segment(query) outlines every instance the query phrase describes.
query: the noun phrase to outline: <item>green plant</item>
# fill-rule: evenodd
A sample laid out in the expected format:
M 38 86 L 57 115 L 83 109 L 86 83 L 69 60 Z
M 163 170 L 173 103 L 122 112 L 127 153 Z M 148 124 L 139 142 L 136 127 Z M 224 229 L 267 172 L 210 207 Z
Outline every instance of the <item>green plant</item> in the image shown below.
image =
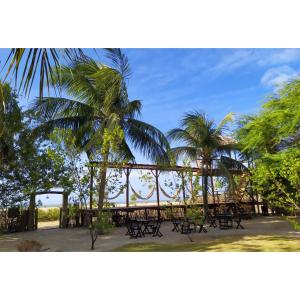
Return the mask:
M 38 221 L 54 221 L 59 220 L 60 213 L 60 209 L 58 208 L 51 208 L 47 209 L 38 209 Z
M 101 235 L 109 233 L 114 227 L 114 225 L 112 221 L 111 212 L 102 211 L 97 214 L 96 220 L 92 220 L 92 221 L 89 228 L 91 240 L 91 250 L 94 250 L 94 246 L 96 241 L 98 237 L 98 235 Z
M 186 215 L 185 215 L 186 217 L 191 219 L 194 220 L 202 220 L 204 218 L 203 209 L 202 211 L 200 207 L 190 207 L 192 208 L 187 208 L 186 211 Z
M 262 108 L 256 115 L 244 116 L 238 121 L 239 129 L 235 132 L 244 156 L 250 158 L 251 164 L 251 180 L 253 185 L 254 191 L 258 193 L 264 202 L 286 214 L 295 213 L 300 211 L 299 203 L 300 193 L 300 133 L 299 129 L 300 119 L 300 80 L 297 79 L 288 83 L 280 90 L 270 97 L 268 101 L 264 103 Z
M 289 222 L 292 226 L 295 231 L 300 231 L 300 224 L 299 220 L 295 219 L 297 218 L 286 217 L 287 216 L 283 217 L 283 219 Z

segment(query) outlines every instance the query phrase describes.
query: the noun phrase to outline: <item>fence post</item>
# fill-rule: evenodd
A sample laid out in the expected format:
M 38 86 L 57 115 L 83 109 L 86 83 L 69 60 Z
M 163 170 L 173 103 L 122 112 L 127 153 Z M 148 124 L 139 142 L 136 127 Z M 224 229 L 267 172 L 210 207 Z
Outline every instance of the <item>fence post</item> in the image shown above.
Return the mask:
M 128 167 L 125 171 L 126 179 L 126 207 L 129 207 L 129 178 L 130 172 Z
M 160 219 L 160 203 L 159 188 L 159 182 L 158 177 L 159 179 L 159 173 L 157 169 L 155 171 L 156 187 L 157 204 L 158 208 L 157 210 L 158 214 L 158 219 Z

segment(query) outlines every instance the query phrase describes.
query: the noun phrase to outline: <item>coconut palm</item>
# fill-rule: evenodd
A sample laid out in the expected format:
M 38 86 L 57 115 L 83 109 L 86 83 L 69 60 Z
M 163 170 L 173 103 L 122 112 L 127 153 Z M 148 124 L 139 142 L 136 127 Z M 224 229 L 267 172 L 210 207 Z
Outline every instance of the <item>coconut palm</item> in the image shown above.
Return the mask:
M 194 112 L 185 114 L 180 124 L 182 128 L 176 128 L 169 131 L 167 136 L 171 141 L 184 143 L 184 145 L 173 148 L 171 150 L 176 160 L 181 157 L 187 157 L 196 163 L 197 167 L 202 169 L 203 186 L 203 200 L 205 209 L 207 212 L 208 207 L 207 188 L 208 190 L 208 171 L 212 166 L 213 160 L 219 157 L 222 153 L 229 153 L 234 145 L 234 141 L 224 135 L 227 129 L 228 122 L 232 120 L 232 114 L 228 114 L 220 123 L 219 125 L 216 125 L 214 121 L 209 119 L 205 113 L 196 111 Z
M 67 66 L 62 66 L 57 75 L 54 69 L 53 83 L 60 86 L 64 92 L 68 93 L 68 98 L 58 97 L 48 97 L 35 99 L 34 110 L 44 118 L 44 128 L 50 129 L 55 127 L 64 128 L 70 128 L 74 131 L 78 144 L 89 154 L 100 151 L 103 163 L 101 167 L 99 183 L 99 197 L 98 206 L 101 211 L 104 202 L 107 164 L 113 151 L 120 158 L 127 161 L 134 161 L 134 156 L 131 150 L 133 148 L 139 150 L 149 159 L 159 161 L 168 160 L 166 151 L 168 144 L 167 140 L 157 128 L 138 119 L 141 112 L 141 101 L 128 99 L 126 80 L 130 74 L 130 70 L 127 58 L 119 49 L 108 49 L 107 54 L 113 66 L 108 66 L 97 62 L 92 59 L 78 60 Z M 116 130 L 122 131 L 122 135 L 117 135 L 119 142 L 117 147 L 112 148 L 109 143 L 105 143 L 105 136 L 107 132 L 114 135 Z

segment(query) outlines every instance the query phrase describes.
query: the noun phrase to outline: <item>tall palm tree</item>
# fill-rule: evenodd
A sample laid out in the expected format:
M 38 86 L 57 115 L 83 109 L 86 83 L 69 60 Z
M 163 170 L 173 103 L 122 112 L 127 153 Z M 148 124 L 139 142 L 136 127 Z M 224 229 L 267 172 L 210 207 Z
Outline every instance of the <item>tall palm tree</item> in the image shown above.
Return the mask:
M 202 170 L 202 182 L 204 208 L 206 212 L 208 209 L 208 199 L 207 195 L 208 185 L 208 171 L 212 166 L 212 162 L 221 154 L 230 152 L 234 143 L 233 141 L 224 135 L 227 129 L 228 122 L 232 120 L 232 114 L 228 114 L 217 126 L 213 120 L 208 119 L 205 113 L 196 111 L 194 112 L 185 114 L 180 124 L 182 128 L 176 128 L 169 131 L 167 136 L 171 141 L 184 143 L 185 145 L 172 148 L 171 151 L 176 159 L 177 159 L 183 156 L 187 157 L 196 163 L 197 167 Z
M 44 119 L 44 127 L 50 129 L 55 127 L 66 128 L 71 128 L 74 132 L 78 142 L 88 154 L 101 151 L 102 161 L 99 182 L 99 192 L 98 209 L 102 209 L 104 201 L 107 166 L 111 151 L 116 152 L 120 158 L 127 161 L 134 161 L 134 156 L 131 150 L 131 146 L 140 151 L 150 160 L 166 161 L 168 158 L 167 154 L 168 142 L 164 135 L 156 128 L 138 119 L 140 115 L 142 106 L 139 100 L 128 100 L 126 80 L 130 74 L 130 70 L 127 58 L 119 49 L 107 49 L 107 55 L 113 66 L 108 66 L 97 62 L 91 59 L 78 60 L 67 66 L 62 66 L 58 75 L 54 69 L 53 84 L 58 85 L 68 94 L 69 98 L 55 97 L 36 98 L 34 108 Z M 123 132 L 124 137 L 119 143 L 117 149 L 112 149 L 104 140 L 104 136 L 107 131 L 113 133 L 117 127 Z

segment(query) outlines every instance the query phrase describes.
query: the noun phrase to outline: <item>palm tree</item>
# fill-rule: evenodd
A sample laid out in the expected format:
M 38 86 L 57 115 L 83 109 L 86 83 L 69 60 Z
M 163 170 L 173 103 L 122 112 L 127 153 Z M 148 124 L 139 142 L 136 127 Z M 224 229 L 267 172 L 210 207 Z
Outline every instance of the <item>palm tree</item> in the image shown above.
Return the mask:
M 196 111 L 194 112 L 185 114 L 181 122 L 181 128 L 176 128 L 169 131 L 167 135 L 170 140 L 176 142 L 182 142 L 185 144 L 171 149 L 171 150 L 176 160 L 183 156 L 187 157 L 196 163 L 197 167 L 202 170 L 203 177 L 202 175 L 203 185 L 202 183 L 204 208 L 206 212 L 208 208 L 207 188 L 208 190 L 208 171 L 212 166 L 213 160 L 223 153 L 229 153 L 232 148 L 234 143 L 232 139 L 223 136 L 227 129 L 228 122 L 232 120 L 232 114 L 228 114 L 217 126 L 213 120 L 208 119 L 205 113 Z
M 167 154 L 168 142 L 164 135 L 156 128 L 138 119 L 140 115 L 142 106 L 139 100 L 128 100 L 126 80 L 130 74 L 130 70 L 127 58 L 119 49 L 108 49 L 107 54 L 113 66 L 107 66 L 90 59 L 78 60 L 67 66 L 62 66 L 58 75 L 54 69 L 53 84 L 60 86 L 71 98 L 55 97 L 47 97 L 35 99 L 34 110 L 44 118 L 44 128 L 52 129 L 56 127 L 63 128 L 71 128 L 74 132 L 78 142 L 88 155 L 101 152 L 102 162 L 99 183 L 99 196 L 98 205 L 99 211 L 103 207 L 105 192 L 107 165 L 112 152 L 116 153 L 121 160 L 133 161 L 134 157 L 130 146 L 140 151 L 149 159 L 159 161 L 166 161 L 168 158 Z M 123 136 L 116 147 L 112 148 L 110 144 L 105 142 L 105 136 L 107 132 L 113 135 L 116 129 L 121 131 Z

